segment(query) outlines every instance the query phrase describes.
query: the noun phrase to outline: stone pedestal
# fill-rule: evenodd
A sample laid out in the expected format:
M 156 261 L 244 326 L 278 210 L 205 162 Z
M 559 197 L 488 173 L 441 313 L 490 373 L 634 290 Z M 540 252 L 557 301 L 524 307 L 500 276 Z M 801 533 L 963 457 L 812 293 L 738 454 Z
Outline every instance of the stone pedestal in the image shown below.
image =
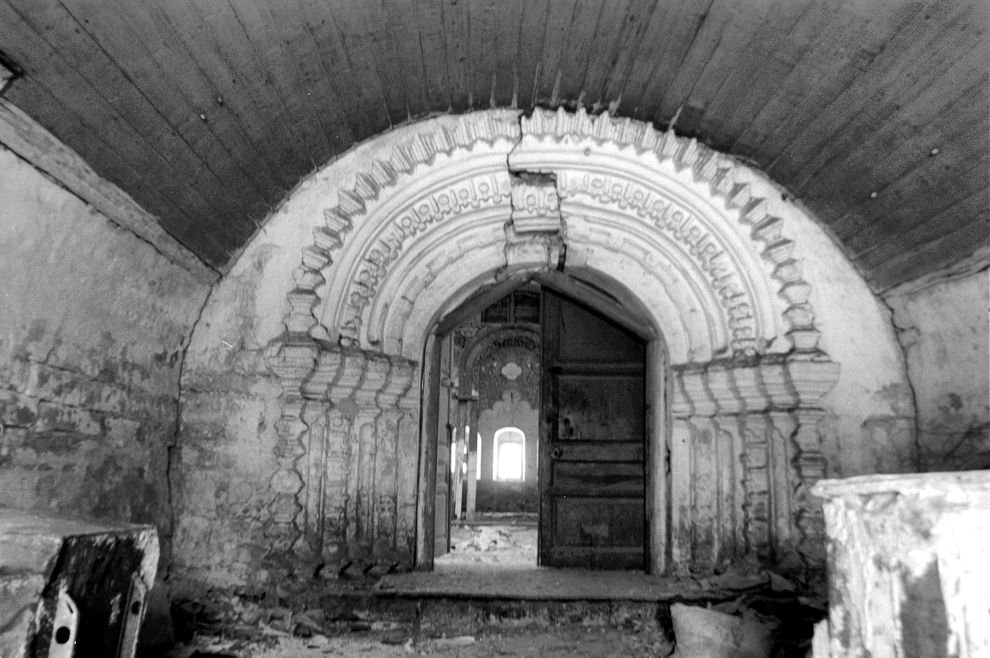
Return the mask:
M 828 544 L 829 596 L 828 643 L 818 634 L 814 657 L 963 657 L 990 656 L 990 471 L 867 476 L 818 482 L 812 492 L 823 498 Z

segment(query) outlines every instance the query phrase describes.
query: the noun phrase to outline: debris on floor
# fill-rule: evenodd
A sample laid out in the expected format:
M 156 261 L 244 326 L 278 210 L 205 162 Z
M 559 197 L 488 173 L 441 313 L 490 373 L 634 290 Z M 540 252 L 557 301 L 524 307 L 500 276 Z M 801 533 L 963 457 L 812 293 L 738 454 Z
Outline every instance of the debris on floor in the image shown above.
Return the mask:
M 653 577 L 640 573 L 537 568 L 535 564 L 536 529 L 532 527 L 491 524 L 465 524 L 452 528 L 453 551 L 437 560 L 435 571 L 350 579 L 286 580 L 262 596 L 214 591 L 193 601 L 172 602 L 178 644 L 169 658 L 225 657 L 280 658 L 327 656 L 462 656 L 466 658 L 501 656 L 670 656 L 678 644 L 676 656 L 763 656 L 804 658 L 810 648 L 814 625 L 826 616 L 826 601 L 804 584 L 749 563 L 736 564 L 709 578 Z
M 737 615 L 712 609 L 676 603 L 671 606 L 671 614 L 677 646 L 673 655 L 677 658 L 768 658 L 771 654 L 774 641 L 775 622 L 747 608 L 741 610 L 741 614 Z

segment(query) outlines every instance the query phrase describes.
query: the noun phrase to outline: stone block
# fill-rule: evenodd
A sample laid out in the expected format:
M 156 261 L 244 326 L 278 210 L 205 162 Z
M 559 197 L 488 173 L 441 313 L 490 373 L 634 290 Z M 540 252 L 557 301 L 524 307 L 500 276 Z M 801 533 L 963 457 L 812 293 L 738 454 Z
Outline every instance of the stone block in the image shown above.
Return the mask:
M 7 508 L 0 508 L 0 619 L 0 656 L 28 656 L 39 650 L 44 653 L 56 634 L 55 609 L 60 598 L 67 595 L 78 612 L 80 622 L 74 637 L 74 655 L 106 655 L 133 656 L 134 644 L 145 608 L 145 594 L 153 583 L 159 557 L 157 531 L 149 526 L 105 525 L 71 519 L 63 519 Z
M 990 605 L 990 551 L 985 538 L 990 535 L 990 472 L 977 472 L 866 476 L 818 482 L 813 492 L 825 499 L 824 511 L 828 536 L 830 601 L 828 653 L 817 643 L 815 658 L 903 656 L 990 656 L 990 625 L 986 622 Z

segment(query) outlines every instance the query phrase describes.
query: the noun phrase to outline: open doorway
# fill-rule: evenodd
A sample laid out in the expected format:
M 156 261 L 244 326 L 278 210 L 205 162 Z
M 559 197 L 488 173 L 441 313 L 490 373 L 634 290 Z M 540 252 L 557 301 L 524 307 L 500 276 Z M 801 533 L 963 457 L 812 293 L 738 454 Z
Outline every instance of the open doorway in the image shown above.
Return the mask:
M 584 300 L 536 280 L 481 297 L 471 313 L 460 313 L 458 323 L 431 337 L 424 377 L 424 439 L 436 438 L 436 470 L 420 481 L 432 485 L 432 505 L 420 505 L 425 517 L 419 528 L 432 533 L 432 561 L 420 560 L 420 568 L 467 562 L 540 566 L 650 570 L 649 541 L 646 377 L 647 341 Z

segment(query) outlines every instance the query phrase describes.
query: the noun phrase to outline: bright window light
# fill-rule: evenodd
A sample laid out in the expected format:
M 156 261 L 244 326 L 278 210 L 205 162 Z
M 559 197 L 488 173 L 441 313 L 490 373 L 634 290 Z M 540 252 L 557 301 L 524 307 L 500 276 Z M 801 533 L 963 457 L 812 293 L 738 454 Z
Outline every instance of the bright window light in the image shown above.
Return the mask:
M 498 480 L 523 480 L 525 476 L 525 435 L 521 430 L 511 427 L 506 427 L 495 432 L 493 458 L 493 479 Z

